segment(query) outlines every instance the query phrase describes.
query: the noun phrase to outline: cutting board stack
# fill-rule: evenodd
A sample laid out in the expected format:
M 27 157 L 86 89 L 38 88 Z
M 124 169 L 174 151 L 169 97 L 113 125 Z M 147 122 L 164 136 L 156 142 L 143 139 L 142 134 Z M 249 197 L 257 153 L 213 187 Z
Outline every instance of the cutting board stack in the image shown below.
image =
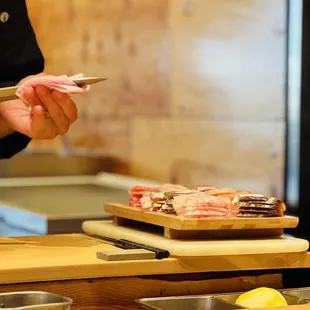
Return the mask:
M 291 237 L 283 234 L 284 228 L 295 228 L 298 224 L 298 218 L 289 216 L 262 218 L 225 218 L 186 219 L 173 215 L 165 214 L 157 212 L 148 212 L 144 211 L 140 208 L 130 207 L 126 205 L 117 203 L 112 203 L 104 205 L 104 211 L 109 214 L 113 215 L 113 221 L 94 221 L 84 222 L 83 226 L 83 230 L 87 233 L 94 235 L 116 239 L 126 239 L 134 242 L 168 250 L 172 256 L 184 257 L 187 256 L 213 256 L 255 254 L 305 252 L 309 247 L 308 241 L 301 239 Z

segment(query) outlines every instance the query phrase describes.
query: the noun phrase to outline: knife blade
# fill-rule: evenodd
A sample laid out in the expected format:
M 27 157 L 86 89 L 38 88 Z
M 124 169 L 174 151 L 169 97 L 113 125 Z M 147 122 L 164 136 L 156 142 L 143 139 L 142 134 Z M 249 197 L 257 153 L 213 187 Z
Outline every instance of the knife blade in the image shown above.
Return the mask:
M 159 259 L 168 258 L 170 255 L 169 251 L 162 249 L 157 248 L 143 244 L 138 243 L 134 242 L 124 239 L 114 239 L 109 237 L 105 237 L 95 234 L 86 233 L 86 235 L 99 239 L 106 242 L 107 243 L 123 249 L 142 249 L 150 251 L 155 253 L 156 255 L 156 259 Z
M 18 88 L 17 86 L 12 86 L 14 87 L 10 87 L 0 88 L 0 102 L 2 102 L 17 99 L 16 92 Z M 72 81 L 80 87 L 84 85 L 91 85 L 107 80 L 107 78 L 95 77 L 83 77 L 81 78 L 73 78 Z

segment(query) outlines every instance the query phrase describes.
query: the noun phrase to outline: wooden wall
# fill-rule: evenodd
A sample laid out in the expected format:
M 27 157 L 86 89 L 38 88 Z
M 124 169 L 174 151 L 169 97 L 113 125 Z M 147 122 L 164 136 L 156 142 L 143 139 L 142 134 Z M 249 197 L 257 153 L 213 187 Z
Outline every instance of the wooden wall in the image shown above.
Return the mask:
M 55 74 L 72 74 L 82 72 L 88 75 L 106 76 L 110 79 L 103 84 L 94 86 L 90 93 L 77 99 L 80 117 L 67 136 L 67 142 L 71 152 L 90 152 L 103 156 L 112 156 L 127 162 L 130 174 L 162 181 L 180 182 L 189 186 L 204 183 L 213 183 L 224 186 L 235 186 L 280 196 L 283 190 L 284 138 L 285 131 L 284 110 L 286 20 L 286 0 L 66 0 L 28 0 L 29 13 L 46 60 L 46 71 Z M 36 142 L 31 145 L 30 150 L 58 150 L 62 147 L 59 139 L 48 143 Z

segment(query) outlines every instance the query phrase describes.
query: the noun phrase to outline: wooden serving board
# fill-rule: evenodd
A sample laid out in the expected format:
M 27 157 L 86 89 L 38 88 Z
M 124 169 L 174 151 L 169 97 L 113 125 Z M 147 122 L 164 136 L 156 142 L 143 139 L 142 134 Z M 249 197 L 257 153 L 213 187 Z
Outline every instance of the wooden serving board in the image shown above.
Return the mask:
M 166 238 L 159 233 L 152 230 L 148 230 L 145 226 L 143 230 L 141 229 L 117 226 L 111 221 L 88 221 L 83 223 L 83 231 L 88 234 L 117 239 L 126 239 L 134 242 L 168 250 L 172 256 L 179 257 L 223 256 L 230 255 L 242 255 L 288 253 L 304 252 L 309 248 L 309 244 L 307 240 L 300 239 L 285 235 L 280 237 L 259 239 L 251 239 L 211 240 L 170 240 Z
M 137 222 L 150 224 L 160 226 L 164 228 L 164 237 L 171 239 L 197 239 L 220 238 L 264 237 L 269 237 L 282 236 L 284 228 L 294 228 L 298 225 L 299 219 L 295 217 L 288 216 L 268 218 L 215 218 L 193 219 L 182 218 L 175 215 L 169 215 L 157 212 L 147 212 L 139 208 L 130 207 L 126 205 L 118 203 L 109 203 L 104 206 L 104 211 L 114 216 L 114 223 L 120 226 L 138 226 Z

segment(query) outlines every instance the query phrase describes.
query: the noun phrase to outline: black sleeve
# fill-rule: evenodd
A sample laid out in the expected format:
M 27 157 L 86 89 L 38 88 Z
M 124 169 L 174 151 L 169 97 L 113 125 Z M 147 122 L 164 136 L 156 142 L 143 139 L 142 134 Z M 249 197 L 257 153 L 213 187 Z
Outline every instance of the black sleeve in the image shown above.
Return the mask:
M 0 140 L 0 159 L 10 158 L 11 157 L 17 153 L 23 150 L 28 145 L 31 140 L 30 138 L 22 134 L 16 132 L 14 133 L 1 139 Z
M 14 86 L 22 79 L 30 75 L 41 73 L 44 68 L 44 59 L 38 44 L 31 24 L 29 19 L 25 0 L 0 0 L 0 17 L 5 15 L 6 19 L 0 21 L 0 87 Z M 8 158 L 23 150 L 27 146 L 31 139 L 19 133 L 15 133 L 0 140 L 0 158 Z

